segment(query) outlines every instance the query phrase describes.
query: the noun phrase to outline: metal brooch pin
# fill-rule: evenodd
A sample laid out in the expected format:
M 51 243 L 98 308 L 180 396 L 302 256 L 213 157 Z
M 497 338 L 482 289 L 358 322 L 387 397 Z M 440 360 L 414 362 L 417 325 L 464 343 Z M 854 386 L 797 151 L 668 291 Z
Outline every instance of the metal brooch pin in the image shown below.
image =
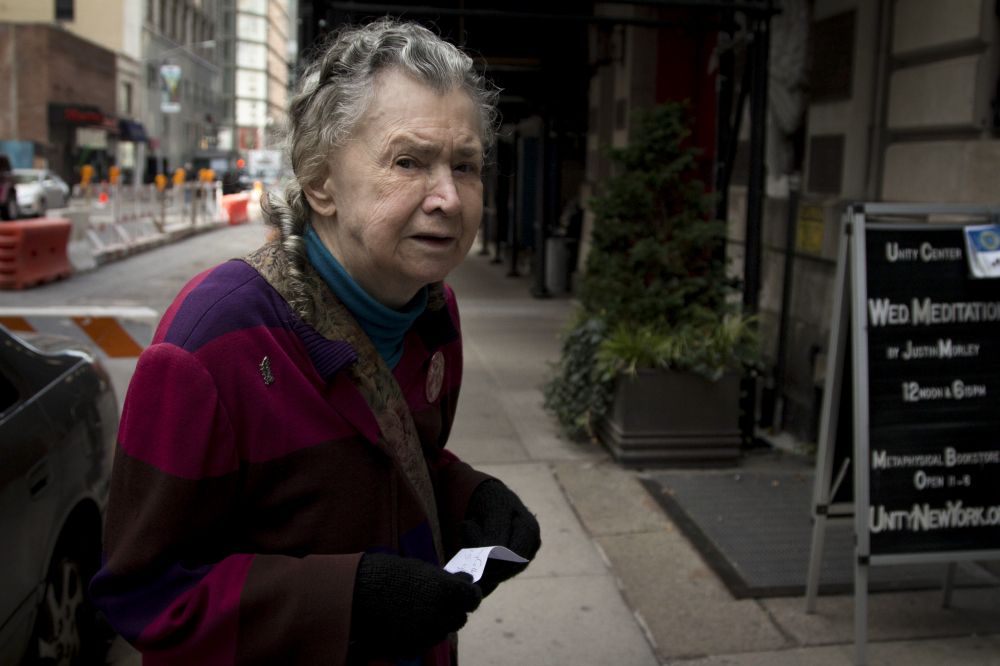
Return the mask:
M 265 356 L 259 366 L 259 369 L 265 385 L 269 386 L 274 380 L 269 360 L 267 356 Z

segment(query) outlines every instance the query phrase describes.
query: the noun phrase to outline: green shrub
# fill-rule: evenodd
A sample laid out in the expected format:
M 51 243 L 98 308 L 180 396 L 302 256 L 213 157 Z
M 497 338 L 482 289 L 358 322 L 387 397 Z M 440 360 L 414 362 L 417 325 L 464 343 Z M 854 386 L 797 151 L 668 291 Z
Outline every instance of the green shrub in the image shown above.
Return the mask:
M 584 317 L 573 323 L 564 338 L 561 358 L 557 365 L 558 372 L 544 387 L 545 407 L 554 413 L 564 436 L 575 441 L 585 441 L 591 435 L 590 424 L 603 416 L 610 401 L 612 376 L 604 374 L 595 362 L 596 356 L 605 337 L 606 325 L 602 318 Z
M 638 114 L 634 138 L 626 147 L 608 151 L 617 166 L 617 175 L 602 184 L 601 193 L 588 202 L 596 217 L 580 293 L 582 309 L 575 316 L 564 339 L 561 358 L 554 366 L 554 375 L 545 386 L 545 406 L 555 414 L 564 435 L 575 440 L 584 439 L 607 410 L 616 378 L 621 371 L 632 374 L 643 368 L 669 368 L 694 371 L 717 380 L 726 369 L 744 367 L 755 362 L 759 341 L 748 320 L 741 317 L 731 298 L 735 291 L 719 252 L 725 236 L 725 222 L 710 219 L 711 199 L 696 176 L 697 149 L 683 145 L 690 133 L 687 104 L 668 103 Z
M 654 368 L 696 372 L 716 382 L 727 369 L 739 369 L 756 363 L 760 339 L 750 320 L 735 315 L 700 326 L 689 324 L 681 326 L 674 330 L 657 330 L 650 326 L 630 327 L 624 323 L 601 342 L 596 355 L 596 365 L 599 375 L 615 377 L 622 372 L 633 377 L 639 369 Z

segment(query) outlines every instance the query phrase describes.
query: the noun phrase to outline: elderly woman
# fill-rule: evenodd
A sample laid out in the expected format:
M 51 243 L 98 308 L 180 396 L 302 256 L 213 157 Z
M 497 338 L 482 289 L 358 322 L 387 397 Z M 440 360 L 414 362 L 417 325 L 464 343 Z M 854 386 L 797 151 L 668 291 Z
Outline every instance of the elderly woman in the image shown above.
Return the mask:
M 312 67 L 289 107 L 290 156 L 296 178 L 283 197 L 269 195 L 265 215 L 281 237 L 240 260 L 225 263 L 192 279 L 167 311 L 150 346 L 140 357 L 122 415 L 107 520 L 104 566 L 91 585 L 92 596 L 117 630 L 144 654 L 144 664 L 305 664 L 384 663 L 437 666 L 455 663 L 455 636 L 484 595 L 528 565 L 489 566 L 478 585 L 466 574 L 448 574 L 441 566 L 461 547 L 504 545 L 530 560 L 540 545 L 538 524 L 513 492 L 443 449 L 452 426 L 462 373 L 462 350 L 456 298 L 441 280 L 467 255 L 481 217 L 483 160 L 493 142 L 495 93 L 473 70 L 471 59 L 420 26 L 384 20 L 340 33 Z

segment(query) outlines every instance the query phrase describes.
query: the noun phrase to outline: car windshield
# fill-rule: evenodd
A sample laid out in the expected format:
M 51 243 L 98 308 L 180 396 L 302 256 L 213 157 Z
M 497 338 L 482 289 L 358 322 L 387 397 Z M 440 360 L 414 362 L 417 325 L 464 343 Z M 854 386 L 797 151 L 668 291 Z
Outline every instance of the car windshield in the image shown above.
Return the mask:
M 38 173 L 14 173 L 14 179 L 16 183 L 21 184 L 38 183 L 42 174 Z

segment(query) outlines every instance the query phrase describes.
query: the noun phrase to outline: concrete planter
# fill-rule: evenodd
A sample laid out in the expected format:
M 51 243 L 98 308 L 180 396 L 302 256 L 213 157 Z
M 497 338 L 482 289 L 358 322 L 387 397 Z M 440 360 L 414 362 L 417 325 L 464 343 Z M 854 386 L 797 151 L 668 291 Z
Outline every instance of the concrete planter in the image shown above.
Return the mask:
M 739 457 L 741 434 L 739 426 L 740 375 L 728 372 L 716 383 L 694 373 L 641 369 L 633 379 L 624 374 L 618 377 L 612 406 L 598 427 L 598 436 L 618 462 L 629 467 L 677 466 L 688 464 L 732 463 Z

